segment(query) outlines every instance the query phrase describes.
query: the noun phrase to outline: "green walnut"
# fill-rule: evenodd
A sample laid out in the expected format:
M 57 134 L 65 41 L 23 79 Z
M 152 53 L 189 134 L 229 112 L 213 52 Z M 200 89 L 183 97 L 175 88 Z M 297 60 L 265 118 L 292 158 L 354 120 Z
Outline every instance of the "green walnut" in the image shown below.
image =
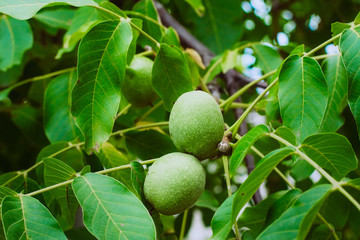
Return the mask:
M 126 67 L 126 74 L 122 88 L 122 92 L 124 96 L 133 106 L 141 108 L 151 105 L 156 99 L 157 95 L 153 89 L 152 84 L 152 72 L 153 62 L 151 59 L 141 56 L 135 56 L 130 66 Z
M 191 155 L 183 153 L 171 153 L 161 157 L 150 167 L 144 182 L 144 191 L 145 197 L 152 206 L 159 212 L 166 215 L 171 215 L 180 213 L 192 206 L 198 199 L 204 190 L 205 184 L 205 171 L 198 159 Z
M 202 91 L 193 91 L 182 94 L 176 101 L 171 111 L 169 122 L 169 130 L 172 139 L 177 148 L 181 151 L 189 153 L 195 156 L 201 160 L 213 156 L 216 152 L 217 146 L 222 140 L 224 132 L 224 120 L 218 104 L 212 96 Z

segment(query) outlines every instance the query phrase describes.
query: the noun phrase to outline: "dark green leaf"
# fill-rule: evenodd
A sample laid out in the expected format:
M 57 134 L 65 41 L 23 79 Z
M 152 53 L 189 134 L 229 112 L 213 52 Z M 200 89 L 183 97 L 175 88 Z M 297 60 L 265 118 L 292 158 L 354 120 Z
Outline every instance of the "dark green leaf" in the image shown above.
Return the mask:
M 73 89 L 72 98 L 72 114 L 75 118 L 75 121 L 84 134 L 85 138 L 85 148 L 87 151 L 94 150 L 98 152 L 103 144 L 109 137 L 112 131 L 115 117 L 119 106 L 121 95 L 121 87 L 125 74 L 127 52 L 132 39 L 132 31 L 129 23 L 124 20 L 119 21 L 107 21 L 99 24 L 90 30 L 82 40 L 79 47 L 78 70 L 78 82 Z
M 333 232 L 329 229 L 329 227 L 324 224 L 320 224 L 322 225 L 317 226 L 313 231 L 311 235 L 312 236 L 307 237 L 307 239 L 312 240 L 326 239 L 327 240 L 334 240 Z M 338 239 L 342 239 L 342 233 L 340 232 L 336 232 L 336 234 L 338 237 Z
M 0 70 L 5 71 L 13 66 L 21 63 L 25 51 L 32 47 L 33 43 L 33 35 L 30 26 L 27 21 L 20 21 L 6 15 L 2 15 L 0 18 L 0 45 L 4 46 L 0 52 Z M 5 3 L 0 2 L 0 12 L 2 8 L 1 5 Z
M 344 228 L 348 220 L 351 209 L 351 204 L 349 200 L 345 197 L 338 191 L 336 191 L 331 194 L 325 201 L 322 206 L 320 213 L 327 221 L 329 223 L 337 230 L 342 229 Z
M 357 161 L 356 156 L 349 141 L 344 136 L 334 133 L 320 133 L 322 134 L 313 135 L 306 138 L 301 145 L 301 149 L 312 159 L 323 168 L 329 171 L 334 178 L 339 181 L 348 173 L 353 170 L 357 168 Z
M 141 198 L 143 195 L 143 187 L 146 175 L 144 169 L 143 165 L 142 165 L 138 162 L 134 161 L 130 163 L 131 165 L 131 178 L 132 184 L 137 193 L 141 200 Z
M 129 49 L 127 55 L 127 64 L 130 65 L 136 53 L 137 43 L 138 38 L 140 34 L 139 31 L 134 28 L 132 28 L 132 32 L 133 36 L 131 44 L 130 43 Z M 131 22 L 141 29 L 142 27 L 142 20 L 134 18 L 135 19 L 131 19 Z
M 0 12 L 4 13 L 18 19 L 23 20 L 28 19 L 32 17 L 42 8 L 49 5 L 53 6 L 57 4 L 61 4 L 63 3 L 78 7 L 85 6 L 96 6 L 98 5 L 95 1 L 91 0 L 80 0 L 82 1 L 74 0 L 49 0 L 45 1 L 41 0 L 20 0 L 18 1 L 4 1 L 0 2 Z
M 245 157 L 251 147 L 256 141 L 258 139 L 262 136 L 269 132 L 269 130 L 267 126 L 263 125 L 258 125 L 243 136 L 239 141 L 232 155 L 231 156 L 229 166 L 230 176 L 233 176 Z
M 110 177 L 92 173 L 88 173 L 83 176 L 76 178 L 73 183 L 73 188 L 76 196 L 83 210 L 84 217 L 83 217 L 85 226 L 93 235 L 99 239 L 156 239 L 155 226 L 147 210 L 137 197 L 127 189 L 124 185 Z
M 288 58 L 283 65 L 279 77 L 279 98 L 280 110 L 284 125 L 292 130 L 295 134 L 300 142 L 308 136 L 318 132 L 326 108 L 327 100 L 327 88 L 323 73 L 318 63 L 314 59 L 306 57 L 302 58 L 296 55 Z
M 157 131 L 153 130 L 147 130 L 149 131 L 134 132 L 126 134 L 126 145 L 129 151 L 138 157 L 142 160 L 157 158 L 169 153 L 178 151 L 169 136 L 162 134 Z
M 170 27 L 168 28 L 166 28 L 165 32 L 161 41 L 163 43 L 165 43 L 169 45 L 173 45 L 178 47 L 182 47 L 181 46 L 178 34 L 177 33 L 174 28 Z
M 104 168 L 105 169 L 112 168 L 124 165 L 129 164 L 129 160 L 127 158 L 123 153 L 119 151 L 111 144 L 107 142 L 105 142 L 99 153 L 97 155 Z M 133 190 L 132 187 L 132 183 L 130 179 L 130 173 L 131 175 L 130 169 L 123 169 L 123 170 L 110 173 L 108 175 L 118 180 L 124 184 L 128 189 Z
M 338 130 L 343 124 L 344 120 L 341 114 L 346 104 L 348 92 L 348 82 L 346 69 L 343 62 L 341 55 L 338 55 L 327 58 L 323 63 L 323 67 L 325 78 L 328 88 L 328 100 L 326 109 L 322 121 L 319 132 L 334 132 Z
M 12 111 L 12 119 L 15 124 L 24 134 L 29 140 L 31 142 L 36 145 L 43 146 L 47 144 L 48 142 L 45 136 L 41 120 L 41 112 L 39 109 L 26 105 L 24 105 Z
M 44 126 L 45 132 L 48 138 L 52 143 L 62 141 L 69 141 L 74 139 L 78 137 L 81 141 L 83 138 L 82 133 L 75 124 L 71 114 L 71 95 L 72 89 L 76 81 L 76 71 L 71 71 L 71 72 L 61 75 L 51 81 L 47 88 L 45 92 L 44 99 Z
M 171 110 L 173 105 L 179 96 L 186 92 L 194 90 L 192 84 L 190 72 L 185 56 L 179 48 L 175 46 L 170 46 L 163 43 L 161 45 L 154 62 L 152 74 L 152 78 L 153 88 L 162 99 L 167 110 Z
M 304 180 L 309 177 L 313 173 L 314 169 L 308 162 L 302 159 L 301 159 L 297 156 L 294 157 L 297 159 L 295 163 L 291 166 L 290 173 L 291 176 L 298 182 Z
M 32 239 L 36 240 L 49 239 L 67 239 L 57 222 L 51 214 L 48 209 L 43 206 L 37 199 L 27 196 L 7 196 L 2 203 L 2 219 L 7 240 Z
M 133 8 L 134 11 L 141 13 L 150 18 L 156 21 L 158 21 L 158 14 L 152 0 L 142 0 L 135 4 Z M 162 38 L 163 34 L 162 28 L 157 24 L 151 21 L 144 20 L 143 25 L 143 30 L 159 42 L 160 42 L 161 38 Z M 153 49 L 157 49 L 153 42 L 143 36 L 139 36 L 139 42 L 141 46 L 150 45 Z
M 230 48 L 243 34 L 243 26 L 242 28 L 243 13 L 241 6 L 237 0 L 227 0 L 225 5 L 222 1 L 214 0 L 202 0 L 203 4 L 205 7 L 205 14 L 203 17 L 193 16 L 186 16 L 191 23 L 191 29 L 196 37 L 212 50 L 216 54 L 220 54 L 226 49 Z
M 64 229 L 70 229 L 73 227 L 77 210 L 79 206 L 70 184 L 59 187 L 54 189 L 49 192 L 56 200 L 60 207 L 60 213 L 54 216 L 58 219 L 60 226 Z M 61 183 L 67 181 L 76 177 L 76 172 L 69 166 L 63 162 L 54 158 L 44 158 L 44 178 L 45 186 L 50 186 Z
M 337 35 L 342 33 L 345 29 L 347 29 L 351 27 L 351 24 L 347 23 L 336 22 L 331 24 L 331 29 L 332 35 L 333 37 Z M 339 39 L 336 39 L 334 42 L 335 45 L 338 45 L 339 43 Z
M 16 192 L 9 188 L 2 186 L 0 186 L 0 201 L 1 203 L 3 199 L 7 196 L 13 196 L 17 195 L 17 192 Z
M 269 239 L 277 239 L 281 238 L 288 239 L 305 239 L 306 236 L 311 227 L 312 223 L 316 216 L 323 202 L 330 193 L 332 188 L 332 185 L 319 185 L 309 190 L 301 195 L 296 201 L 292 207 L 288 209 L 285 213 L 272 224 L 261 233 L 258 239 L 260 240 Z

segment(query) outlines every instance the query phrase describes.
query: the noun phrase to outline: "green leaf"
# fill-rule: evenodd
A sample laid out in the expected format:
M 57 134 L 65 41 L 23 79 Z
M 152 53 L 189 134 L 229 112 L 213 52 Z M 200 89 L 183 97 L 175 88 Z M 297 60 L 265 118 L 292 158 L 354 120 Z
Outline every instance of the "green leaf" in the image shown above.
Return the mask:
M 82 133 L 75 124 L 71 114 L 71 95 L 72 89 L 76 82 L 76 71 L 71 71 L 71 72 L 61 75 L 51 81 L 49 85 L 47 86 L 44 97 L 44 129 L 47 136 L 50 142 L 69 141 L 74 139 L 78 137 L 81 141 L 83 138 Z
M 233 200 L 235 195 L 232 195 L 226 199 L 216 211 L 211 221 L 211 227 L 213 234 L 211 238 L 211 239 L 215 240 L 220 239 L 227 239 L 227 237 L 232 227 L 232 212 Z
M 329 171 L 334 178 L 339 181 L 348 173 L 353 170 L 357 168 L 357 161 L 356 156 L 349 141 L 344 136 L 334 133 L 322 133 L 307 137 L 301 145 L 301 149 L 312 159 L 319 165 L 323 168 Z
M 341 114 L 346 104 L 348 92 L 348 82 L 346 69 L 341 56 L 339 55 L 327 58 L 322 64 L 324 72 L 325 78 L 328 88 L 328 100 L 326 109 L 320 127 L 320 132 L 336 132 L 344 123 L 344 119 Z
M 264 73 L 267 73 L 276 69 L 281 65 L 282 61 L 282 59 L 279 53 L 273 48 L 269 46 L 261 44 L 255 44 L 251 46 L 254 51 L 254 55 L 256 58 L 255 66 L 257 66 L 262 69 Z
M 181 46 L 179 37 L 175 29 L 171 27 L 167 27 L 169 28 L 166 28 L 165 32 L 161 41 L 163 43 L 165 43 L 169 45 L 174 45 L 180 48 Z
M 105 169 L 112 168 L 128 164 L 130 162 L 124 154 L 119 151 L 111 144 L 107 142 L 106 141 L 97 156 Z M 132 183 L 130 179 L 130 175 L 131 175 L 130 169 L 123 169 L 123 170 L 110 173 L 108 175 L 118 180 L 124 184 L 128 189 L 133 190 L 132 187 Z
M 258 125 L 252 129 L 241 138 L 238 143 L 230 159 L 229 168 L 230 176 L 233 176 L 247 154 L 251 147 L 256 141 L 258 139 L 262 136 L 269 132 L 269 130 L 267 126 L 263 125 Z
M 43 206 L 37 199 L 27 196 L 9 196 L 3 199 L 1 212 L 6 237 L 8 240 L 31 239 L 37 240 L 48 239 L 67 239 L 57 222 L 46 207 Z
M 76 178 L 73 183 L 73 188 L 76 196 L 83 210 L 83 218 L 85 226 L 93 235 L 99 239 L 156 239 L 155 226 L 147 210 L 137 197 L 119 182 L 110 177 L 92 173 L 88 173 L 83 176 Z
M 3 199 L 7 196 L 13 196 L 17 195 L 17 192 L 16 192 L 9 188 L 2 186 L 0 186 L 0 201 L 1 203 Z
M 121 95 L 121 86 L 125 75 L 127 52 L 132 39 L 132 31 L 130 25 L 126 20 L 120 21 L 108 21 L 100 23 L 90 30 L 82 40 L 79 47 L 78 68 L 78 81 L 73 90 L 72 95 L 72 114 L 75 118 L 75 121 L 84 134 L 85 138 L 85 148 L 87 151 L 94 150 L 98 152 L 103 144 L 109 137 L 112 131 L 115 117 L 119 106 Z
M 257 236 L 263 229 L 267 220 L 267 218 L 268 212 L 273 204 L 281 197 L 285 194 L 285 191 L 280 191 L 273 194 L 272 194 L 258 204 L 252 207 L 247 207 L 244 211 L 240 216 L 237 222 L 239 228 L 249 228 L 251 231 L 253 235 Z
M 60 225 L 64 229 L 71 229 L 74 225 L 76 213 L 79 206 L 70 184 L 59 187 L 49 191 L 51 195 L 55 198 L 57 203 L 60 207 L 60 212 L 55 216 L 58 220 Z M 45 186 L 47 187 L 67 181 L 76 177 L 76 172 L 70 166 L 59 160 L 54 158 L 44 158 L 44 178 Z
M 6 15 L 0 15 L 0 45 L 4 46 L 0 52 L 0 70 L 5 71 L 15 65 L 19 65 L 21 63 L 23 56 L 26 51 L 32 47 L 33 43 L 33 36 L 32 31 L 28 22 L 15 19 Z M 0 2 L 0 12 L 1 10 L 1 5 L 4 4 Z
M 49 0 L 45 1 L 41 0 L 19 0 L 15 1 L 12 0 L 0 1 L 0 12 L 4 13 L 13 17 L 21 20 L 25 20 L 30 18 L 34 16 L 41 8 L 48 6 L 52 6 L 61 4 L 65 3 L 76 7 L 87 6 L 99 6 L 96 2 L 92 0 Z
M 205 12 L 205 8 L 202 2 L 202 0 L 186 0 L 186 1 L 193 9 L 199 17 L 203 17 Z
M 221 62 L 220 64 L 222 71 L 222 73 L 226 73 L 227 72 L 231 69 L 238 65 L 237 61 L 239 49 L 237 48 L 238 49 L 230 50 L 226 50 L 223 54 L 221 58 Z
M 279 136 L 295 146 L 297 145 L 296 137 L 292 131 L 289 128 L 282 126 L 278 128 L 277 128 L 275 132 L 275 134 Z
M 129 151 L 133 154 L 140 158 L 141 160 L 145 160 L 149 159 L 158 158 L 168 153 L 174 152 L 178 151 L 169 136 L 162 134 L 157 131 L 153 130 L 147 130 L 149 131 L 134 132 L 126 134 L 126 145 Z
M 301 194 L 302 193 L 300 189 L 292 189 L 288 191 L 278 199 L 273 204 L 268 211 L 266 219 L 266 226 L 272 223 L 282 215 L 294 202 Z
M 196 203 L 195 202 L 195 206 L 207 208 L 215 212 L 219 206 L 219 202 L 218 201 L 211 191 L 207 190 L 204 190 L 203 192 Z
M 357 126 L 359 135 L 360 137 L 360 74 L 358 70 L 360 67 L 360 27 L 353 29 L 346 29 L 342 34 L 340 38 L 340 48 L 342 55 L 347 71 L 349 79 L 348 98 L 350 108 L 354 116 Z
M 290 147 L 285 147 L 273 151 L 268 154 L 259 162 L 255 168 L 250 174 L 245 181 L 236 192 L 235 194 L 225 200 L 215 213 L 214 217 L 213 217 L 211 222 L 211 226 L 213 233 L 212 239 L 225 239 L 229 233 L 231 229 L 233 223 L 238 215 L 240 211 L 251 198 L 256 191 L 271 172 L 282 160 L 293 153 L 294 149 Z
M 153 87 L 159 96 L 163 99 L 166 110 L 171 110 L 173 105 L 179 96 L 186 92 L 193 90 L 192 82 L 188 65 L 185 56 L 179 48 L 175 46 L 170 46 L 166 44 L 162 43 L 155 59 L 153 67 L 152 75 L 152 79 Z
M 333 232 L 329 229 L 329 227 L 324 224 L 322 224 L 318 226 L 311 232 L 311 236 L 308 236 L 307 239 L 310 240 L 316 240 L 321 239 L 334 240 Z M 338 235 L 338 239 L 342 239 L 342 233 L 337 231 L 336 232 L 337 237 Z
M 295 163 L 291 166 L 290 173 L 291 176 L 298 182 L 302 181 L 311 176 L 311 175 L 314 171 L 314 167 L 311 166 L 308 162 L 304 160 L 299 158 L 298 156 L 294 156 L 295 159 L 297 159 Z
M 205 13 L 203 17 L 199 17 L 193 13 L 194 16 L 183 15 L 183 19 L 187 19 L 192 24 L 189 24 L 194 35 L 207 46 L 216 54 L 220 54 L 226 49 L 230 48 L 243 34 L 243 29 L 242 24 L 244 14 L 240 3 L 235 0 L 227 0 L 225 5 L 222 1 L 214 0 L 202 0 L 203 4 L 205 7 Z
M 156 21 L 159 21 L 158 13 L 157 13 L 156 9 L 152 0 L 143 0 L 138 2 L 134 5 L 133 10 L 142 14 Z M 163 34 L 163 29 L 157 24 L 151 21 L 144 20 L 143 25 L 143 30 L 159 42 L 162 38 Z M 139 43 L 143 48 L 146 44 L 150 46 L 154 49 L 158 49 L 156 45 L 148 39 L 141 35 L 139 38 Z
M 136 161 L 134 161 L 130 163 L 131 165 L 131 178 L 132 184 L 138 196 L 142 199 L 143 193 L 143 187 L 146 175 L 144 169 L 143 165 Z
M 335 229 L 339 230 L 344 228 L 349 218 L 349 215 L 352 207 L 350 201 L 343 195 L 339 191 L 335 191 L 327 198 L 323 204 L 320 212 L 321 214 L 334 228 Z
M 356 179 L 351 180 L 346 183 L 346 185 L 352 186 L 353 187 L 359 190 L 360 192 L 360 178 L 356 178 Z
M 15 124 L 23 133 L 27 137 L 30 142 L 39 146 L 45 146 L 48 142 L 45 136 L 41 120 L 41 113 L 40 109 L 35 108 L 29 105 L 24 105 L 16 109 L 11 112 L 12 119 Z
M 312 223 L 316 216 L 323 202 L 330 193 L 333 186 L 326 184 L 315 187 L 302 194 L 297 200 L 292 207 L 288 209 L 285 213 L 272 224 L 262 232 L 258 238 L 259 240 L 272 239 L 277 239 L 281 238 L 286 239 L 305 239 L 306 236 L 312 225 Z
M 134 28 L 132 28 L 132 34 L 133 36 L 131 44 L 130 43 L 129 49 L 127 55 L 127 64 L 130 65 L 136 53 L 137 47 L 137 41 L 140 34 L 140 32 Z M 142 27 L 142 21 L 143 20 L 134 18 L 130 20 L 131 22 L 141 29 Z
M 336 23 L 332 23 L 331 26 L 332 37 L 333 37 L 341 33 L 346 29 L 350 28 L 351 26 L 351 24 L 338 22 L 334 22 Z M 336 39 L 334 42 L 335 45 L 338 45 L 339 41 L 339 39 Z
M 36 159 L 36 163 L 40 162 L 41 161 L 45 158 L 55 158 L 59 160 L 61 160 L 66 164 L 68 165 L 76 171 L 80 171 L 84 166 L 84 162 L 83 155 L 81 151 L 82 150 L 75 147 L 73 147 L 67 142 L 58 142 L 47 146 L 42 149 L 41 150 Z M 39 183 L 43 182 L 44 177 L 43 176 L 44 169 L 43 165 L 41 165 L 36 168 L 36 172 L 38 179 Z
M 67 30 L 71 24 L 74 16 L 75 14 L 75 10 L 73 9 L 66 9 L 68 8 L 63 9 L 59 8 L 60 9 L 50 9 L 43 11 L 39 12 L 33 17 L 40 22 L 45 24 L 53 28 L 58 29 L 63 29 Z
M 63 38 L 63 43 L 62 47 L 58 51 L 55 58 L 60 59 L 64 53 L 70 52 L 76 47 L 78 43 L 93 26 L 100 22 L 100 17 L 97 9 L 92 7 L 82 7 L 77 10 L 70 26 Z
M 307 57 L 302 58 L 296 55 L 295 55 L 288 58 L 283 65 L 279 77 L 279 97 L 280 111 L 284 125 L 292 130 L 295 134 L 300 142 L 308 136 L 318 132 L 326 108 L 327 100 L 327 88 L 323 73 L 318 63 L 314 59 Z

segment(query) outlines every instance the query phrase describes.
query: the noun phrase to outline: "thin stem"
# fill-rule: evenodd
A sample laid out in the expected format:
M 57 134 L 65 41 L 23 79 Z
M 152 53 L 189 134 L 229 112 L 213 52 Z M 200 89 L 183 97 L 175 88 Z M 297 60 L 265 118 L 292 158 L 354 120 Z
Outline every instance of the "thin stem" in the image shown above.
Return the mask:
M 338 189 L 356 208 L 360 211 L 360 203 L 355 200 L 341 185 L 339 182 L 338 182 L 329 174 L 321 167 L 315 162 L 305 154 L 298 149 L 300 148 L 293 145 L 284 139 L 273 133 L 269 133 L 268 135 L 273 138 L 286 145 L 286 146 L 290 146 L 295 148 L 298 155 L 306 161 L 312 166 L 324 177 L 332 184 L 334 189 Z
M 223 161 L 223 165 L 224 169 L 226 183 L 227 187 L 228 196 L 229 198 L 232 194 L 231 187 L 231 183 L 230 179 L 229 170 L 228 157 L 226 156 L 222 156 Z M 237 225 L 237 223 L 235 220 L 234 226 L 236 237 L 236 239 L 241 240 L 241 236 Z
M 201 79 L 201 83 L 202 81 L 204 85 L 205 84 L 209 81 L 210 76 L 212 72 L 221 62 L 221 58 L 219 58 L 215 63 L 214 62 L 212 66 L 211 64 L 211 66 L 207 71 L 203 77 Z
M 143 56 L 156 55 L 156 51 L 155 53 L 151 48 L 151 50 L 147 50 L 140 53 L 136 54 L 136 56 Z
M 234 102 L 229 106 L 231 109 L 242 108 L 248 108 L 250 105 L 250 103 L 249 103 Z M 264 110 L 264 108 L 256 107 L 255 105 L 254 109 L 258 111 L 259 110 Z
M 72 183 L 74 180 L 75 179 L 71 179 L 66 181 L 47 187 L 30 193 L 24 194 L 22 195 L 25 196 L 32 196 L 48 191 L 58 188 L 62 186 L 65 186 Z M 128 165 L 124 165 L 116 167 L 94 172 L 100 174 L 105 174 L 116 171 L 124 169 L 131 168 L 131 164 L 126 164 Z M 138 162 L 142 165 L 149 164 L 154 162 L 158 159 L 152 159 L 150 160 L 149 160 Z
M 226 131 L 225 135 L 230 132 L 237 133 L 239 128 L 241 124 L 250 112 L 254 107 L 271 88 L 278 82 L 278 78 L 277 78 L 265 89 L 264 90 L 250 105 L 243 113 L 239 119 Z
M 229 104 L 232 103 L 239 97 L 244 93 L 250 88 L 255 85 L 259 82 L 271 76 L 276 73 L 276 70 L 274 70 L 264 75 L 258 79 L 251 82 L 247 84 L 223 102 L 220 104 L 220 108 L 224 108 L 225 107 Z
M 144 119 L 150 115 L 153 111 L 160 107 L 163 103 L 162 99 L 161 101 L 160 101 L 157 103 L 151 108 L 140 117 L 137 121 L 138 122 L 142 121 Z
M 130 131 L 142 129 L 151 128 L 166 126 L 168 126 L 169 122 L 165 121 L 167 122 L 150 123 L 152 124 L 141 125 L 125 129 L 120 130 L 112 133 L 111 136 L 117 135 L 121 135 Z
M 149 21 L 155 24 L 164 29 L 166 29 L 166 27 L 161 24 L 157 21 L 150 17 L 138 12 L 132 11 L 124 11 L 127 15 L 131 15 L 135 16 L 140 17 Z
M 121 110 L 115 117 L 115 119 L 119 118 L 120 116 L 127 112 L 132 105 L 132 104 L 129 103 L 126 107 Z
M 23 175 L 26 175 L 31 171 L 35 169 L 39 166 L 43 164 L 43 159 L 27 169 L 22 171 L 18 171 L 16 176 L 15 176 L 4 183 L 3 182 L 2 186 L 5 186 L 15 180 L 19 177 Z M 74 147 L 76 147 L 80 146 L 84 144 L 84 142 L 80 142 L 82 143 L 75 144 L 69 143 L 69 146 L 58 151 L 48 156 L 50 158 L 54 157 L 61 153 L 66 151 Z
M 10 86 L 6 89 L 3 90 L 11 91 L 17 87 L 21 86 L 28 83 L 42 80 L 46 79 L 69 72 L 76 70 L 76 67 L 70 67 L 72 68 L 68 68 L 57 71 L 50 73 L 34 77 L 24 80 L 20 82 L 18 82 Z
M 160 47 L 160 43 L 155 40 L 155 39 L 145 32 L 140 28 L 133 23 L 131 22 L 130 18 L 125 18 L 121 16 L 116 13 L 109 10 L 100 6 L 93 6 L 96 8 L 100 10 L 104 11 L 113 15 L 117 17 L 121 20 L 127 21 L 131 26 L 133 28 L 140 32 L 141 34 L 147 38 L 152 42 L 159 48 Z
M 188 213 L 188 209 L 187 208 L 184 212 L 182 222 L 181 229 L 180 233 L 179 240 L 183 240 L 184 238 L 186 225 Z
M 333 235 L 335 240 L 339 240 L 339 239 L 334 229 L 327 221 L 320 213 L 317 213 L 317 217 L 326 225 Z
M 336 54 L 325 54 L 312 57 L 313 59 L 318 60 L 324 59 L 330 57 L 334 56 L 338 56 L 340 54 L 338 53 Z
M 202 78 L 200 78 L 200 85 L 202 90 L 210 94 L 211 94 L 210 90 L 208 88 L 204 79 Z

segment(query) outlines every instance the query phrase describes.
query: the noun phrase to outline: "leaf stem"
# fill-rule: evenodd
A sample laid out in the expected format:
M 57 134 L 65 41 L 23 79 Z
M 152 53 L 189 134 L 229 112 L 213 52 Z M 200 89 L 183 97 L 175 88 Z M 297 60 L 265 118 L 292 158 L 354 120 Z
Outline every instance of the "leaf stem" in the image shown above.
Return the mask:
M 168 126 L 169 122 L 167 121 L 164 122 L 152 123 L 151 124 L 141 125 L 133 127 L 120 130 L 112 133 L 111 136 L 117 135 L 121 135 L 130 131 L 143 129 L 159 127 L 166 126 Z
M 162 99 L 161 101 L 160 101 L 157 103 L 151 108 L 142 115 L 136 122 L 140 122 L 141 121 L 147 117 L 155 110 L 160 107 L 163 103 Z
M 131 15 L 135 16 L 140 17 L 149 21 L 155 24 L 164 29 L 166 29 L 166 27 L 161 24 L 157 21 L 152 18 L 141 13 L 134 11 L 130 11 L 126 10 L 124 11 L 127 15 Z
M 44 192 L 52 190 L 58 188 L 62 186 L 65 186 L 73 182 L 74 180 L 75 179 L 71 179 L 66 181 L 47 187 L 30 193 L 25 194 L 21 194 L 21 195 L 26 196 L 32 196 L 37 195 Z M 131 164 L 126 164 L 128 165 L 124 165 L 116 167 L 94 172 L 100 174 L 105 174 L 116 171 L 124 169 L 131 168 Z M 152 159 L 150 160 L 149 160 L 138 162 L 142 165 L 149 164 L 154 162 L 158 159 Z
M 271 88 L 278 82 L 278 78 L 277 78 L 265 89 L 264 90 L 250 105 L 243 113 L 240 117 L 225 133 L 225 135 L 230 132 L 237 133 L 239 128 L 241 124 L 245 119 L 250 112 L 254 107 Z
M 360 203 L 355 200 L 341 185 L 339 182 L 338 182 L 329 174 L 321 167 L 314 161 L 301 151 L 300 151 L 299 147 L 297 147 L 293 145 L 284 139 L 277 135 L 273 133 L 269 133 L 268 135 L 273 138 L 284 144 L 284 145 L 293 147 L 297 150 L 295 152 L 312 166 L 324 177 L 332 184 L 334 189 L 338 189 L 356 208 L 360 211 Z
M 224 171 L 227 188 L 228 196 L 229 198 L 232 194 L 231 188 L 231 184 L 229 172 L 228 156 L 222 156 Z M 236 236 L 236 239 L 241 240 L 241 237 L 237 224 L 236 220 L 234 223 L 234 227 Z
M 1 91 L 7 91 L 9 92 L 14 89 L 20 86 L 24 85 L 28 83 L 42 80 L 46 79 L 69 72 L 76 70 L 76 67 L 70 67 L 72 68 L 68 68 L 57 71 L 42 75 L 33 77 L 16 83 Z
M 187 208 L 184 212 L 182 222 L 181 229 L 180 233 L 179 240 L 183 240 L 184 238 L 186 225 L 188 214 L 188 210 Z
M 325 54 L 312 57 L 313 59 L 318 60 L 323 59 L 334 56 L 338 56 L 340 54 L 338 53 L 334 54 Z
M 129 103 L 126 107 L 121 110 L 115 117 L 115 119 L 119 118 L 120 116 L 127 112 L 132 105 L 132 104 Z
M 243 87 L 241 88 L 231 96 L 223 102 L 220 104 L 220 108 L 227 108 L 225 107 L 232 103 L 239 97 L 244 93 L 250 88 L 255 85 L 262 80 L 263 80 L 271 76 L 276 73 L 276 70 L 274 70 L 264 75 L 258 79 L 255 80 L 247 84 Z

